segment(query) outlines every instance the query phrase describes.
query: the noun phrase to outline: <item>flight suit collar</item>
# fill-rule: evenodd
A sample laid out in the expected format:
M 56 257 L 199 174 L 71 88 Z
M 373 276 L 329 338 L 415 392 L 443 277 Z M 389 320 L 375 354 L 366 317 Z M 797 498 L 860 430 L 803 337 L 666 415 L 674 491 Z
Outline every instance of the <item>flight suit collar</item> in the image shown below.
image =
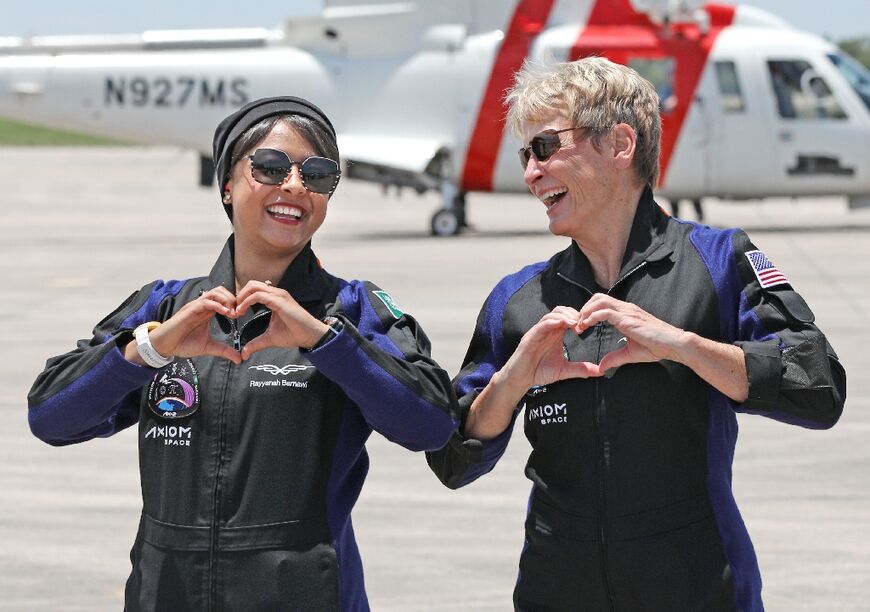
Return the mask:
M 646 263 L 654 263 L 671 257 L 675 250 L 664 240 L 668 217 L 655 201 L 651 190 L 647 187 L 641 195 L 632 224 L 617 283 L 636 269 Z M 558 269 L 558 274 L 564 278 L 587 289 L 592 294 L 598 290 L 591 264 L 576 242 L 573 241 Z
M 312 250 L 310 241 L 288 266 L 277 286 L 288 291 L 293 298 L 302 305 L 319 303 L 327 294 L 330 286 L 329 275 L 322 268 L 318 259 Z M 222 285 L 235 295 L 234 254 L 234 236 L 230 235 L 209 275 L 209 283 L 211 287 Z M 260 313 L 265 307 L 261 305 L 256 305 L 238 322 L 243 324 L 250 318 Z

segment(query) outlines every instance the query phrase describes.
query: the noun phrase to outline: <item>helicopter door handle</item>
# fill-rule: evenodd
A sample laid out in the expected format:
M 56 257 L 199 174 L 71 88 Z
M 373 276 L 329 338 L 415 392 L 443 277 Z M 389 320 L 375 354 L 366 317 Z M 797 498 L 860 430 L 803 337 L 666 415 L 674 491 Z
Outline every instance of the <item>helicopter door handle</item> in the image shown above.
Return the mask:
M 790 142 L 793 138 L 793 133 L 789 130 L 783 130 L 779 132 L 778 136 L 781 141 L 786 142 Z

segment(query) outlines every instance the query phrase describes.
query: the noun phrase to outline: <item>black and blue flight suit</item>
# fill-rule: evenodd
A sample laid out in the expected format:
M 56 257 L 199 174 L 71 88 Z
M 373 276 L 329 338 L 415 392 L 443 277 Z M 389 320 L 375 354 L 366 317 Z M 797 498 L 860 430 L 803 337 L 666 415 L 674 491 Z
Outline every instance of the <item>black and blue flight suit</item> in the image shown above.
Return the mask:
M 144 321 L 164 321 L 204 291 L 220 285 L 235 289 L 231 237 L 208 277 L 148 284 L 96 326 L 92 339 L 80 341 L 76 350 L 51 359 L 29 393 L 29 419 L 33 433 L 50 444 L 63 445 L 111 435 L 138 422 L 143 509 L 137 537 L 131 552 L 132 570 L 126 589 L 126 610 L 253 610 L 368 611 L 361 564 L 350 516 L 367 474 L 368 460 L 364 445 L 373 429 L 413 451 L 443 447 L 456 425 L 457 403 L 447 374 L 430 359 L 428 339 L 413 318 L 402 313 L 384 292 L 369 282 L 340 280 L 324 271 L 308 245 L 289 266 L 280 283 L 315 318 L 333 314 L 345 324 L 337 335 L 315 350 L 265 349 L 239 365 L 214 356 L 179 359 L 159 371 L 127 362 L 119 349 L 132 339 L 131 331 Z M 210 330 L 214 337 L 240 347 L 267 328 L 271 312 L 259 306 L 236 323 L 217 314 Z
M 830 428 L 840 418 L 845 398 L 845 372 L 804 301 L 787 282 L 763 287 L 747 254 L 756 250 L 743 231 L 716 229 L 667 217 L 646 190 L 639 203 L 618 280 L 607 293 L 681 329 L 743 348 L 749 382 L 749 398 L 739 405 L 711 387 L 686 366 L 669 361 L 623 365 L 602 378 L 572 379 L 528 390 L 513 415 L 523 412 L 525 433 L 533 448 L 525 472 L 532 485 L 514 600 L 516 610 L 541 611 L 675 612 L 709 610 L 762 611 L 760 574 L 753 546 L 734 500 L 731 487 L 732 464 L 737 436 L 737 412 L 753 413 L 809 428 Z M 574 242 L 566 250 L 503 279 L 490 294 L 482 309 L 461 371 L 454 381 L 463 415 L 481 390 L 514 352 L 522 336 L 547 313 L 560 304 L 580 309 L 599 288 L 585 256 Z M 488 442 L 463 438 L 460 428 L 446 448 L 427 455 L 431 468 L 449 488 L 462 487 L 491 470 L 506 449 L 512 428 Z M 580 335 L 566 332 L 564 348 L 569 360 L 598 362 L 624 340 L 615 328 L 602 323 Z

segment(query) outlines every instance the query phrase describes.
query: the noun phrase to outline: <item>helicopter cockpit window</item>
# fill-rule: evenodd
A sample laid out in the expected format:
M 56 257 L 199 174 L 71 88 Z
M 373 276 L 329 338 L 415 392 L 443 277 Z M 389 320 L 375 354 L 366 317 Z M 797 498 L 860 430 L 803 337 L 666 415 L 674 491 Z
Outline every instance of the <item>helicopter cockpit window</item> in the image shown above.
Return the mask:
M 781 118 L 802 120 L 813 119 L 845 119 L 846 115 L 823 78 L 814 70 L 808 62 L 801 60 L 784 60 L 780 61 L 767 61 L 778 112 Z
M 860 97 L 866 106 L 870 109 L 870 72 L 856 60 L 849 55 L 843 52 L 839 52 L 828 56 L 831 61 L 843 75 L 850 85 Z
M 715 61 L 715 71 L 720 97 L 720 102 L 722 110 L 729 113 L 742 112 L 746 109 L 736 69 L 735 63 L 729 60 Z
M 667 114 L 673 111 L 677 105 L 677 99 L 674 79 L 675 71 L 675 60 L 671 58 L 658 58 L 654 59 L 642 58 L 634 58 L 627 62 L 629 66 L 653 84 L 659 96 L 659 109 L 662 114 Z

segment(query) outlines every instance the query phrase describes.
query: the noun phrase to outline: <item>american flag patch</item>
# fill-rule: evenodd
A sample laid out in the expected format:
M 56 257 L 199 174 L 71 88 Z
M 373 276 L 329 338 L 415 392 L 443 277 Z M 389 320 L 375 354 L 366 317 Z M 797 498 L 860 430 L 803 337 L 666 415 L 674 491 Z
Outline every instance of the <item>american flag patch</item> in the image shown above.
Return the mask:
M 755 250 L 744 253 L 746 256 L 762 288 L 766 288 L 782 284 L 786 284 L 789 282 L 784 275 L 765 255 L 761 250 Z

